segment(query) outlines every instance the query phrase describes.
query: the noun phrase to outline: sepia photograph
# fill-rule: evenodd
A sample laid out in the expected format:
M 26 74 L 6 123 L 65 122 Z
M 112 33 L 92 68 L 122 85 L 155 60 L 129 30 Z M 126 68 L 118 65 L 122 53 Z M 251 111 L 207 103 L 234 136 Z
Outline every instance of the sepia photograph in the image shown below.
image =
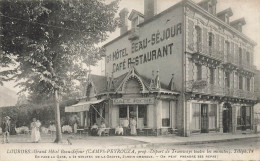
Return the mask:
M 181 160 L 260 160 L 260 0 L 36 0 L 0 0 L 0 152 L 0 161 L 21 161 L 25 160 L 36 161 L 142 161 L 153 160 L 158 161 Z

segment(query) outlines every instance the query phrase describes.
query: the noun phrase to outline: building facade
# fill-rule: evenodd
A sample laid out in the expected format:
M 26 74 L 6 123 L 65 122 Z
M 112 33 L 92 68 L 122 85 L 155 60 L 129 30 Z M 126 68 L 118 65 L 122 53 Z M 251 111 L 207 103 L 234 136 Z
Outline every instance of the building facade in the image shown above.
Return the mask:
M 255 42 L 250 39 L 242 33 L 242 28 L 245 23 L 244 18 L 229 22 L 229 18 L 233 15 L 231 7 L 218 13 L 216 8 L 217 0 L 204 0 L 199 3 L 195 3 L 190 0 L 184 0 L 158 14 L 156 13 L 157 5 L 156 0 L 144 0 L 144 14 L 133 9 L 130 14 L 126 8 L 120 12 L 120 36 L 104 45 L 106 50 L 105 69 L 107 77 L 90 76 L 90 80 L 87 86 L 87 105 L 94 99 L 96 105 L 101 107 L 96 110 L 110 127 L 114 128 L 119 125 L 123 119 L 136 118 L 138 129 L 150 129 L 158 135 L 175 131 L 185 136 L 189 136 L 195 133 L 207 133 L 211 132 L 226 133 L 233 133 L 245 130 L 249 131 L 253 130 L 254 105 L 256 101 L 254 93 L 254 69 L 253 62 Z M 97 114 L 87 114 L 92 111 L 89 107 L 85 115 L 98 118 Z M 131 29 L 128 25 L 128 18 L 131 22 Z M 88 125 L 95 121 L 85 121 Z

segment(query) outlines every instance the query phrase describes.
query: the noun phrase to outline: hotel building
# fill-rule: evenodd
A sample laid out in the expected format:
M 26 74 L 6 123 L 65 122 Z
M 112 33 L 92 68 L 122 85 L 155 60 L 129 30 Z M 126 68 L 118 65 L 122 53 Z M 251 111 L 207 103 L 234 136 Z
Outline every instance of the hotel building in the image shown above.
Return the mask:
M 229 20 L 233 13 L 231 8 L 218 12 L 216 8 L 217 0 L 203 0 L 198 3 L 188 0 L 184 0 L 157 14 L 157 0 L 144 0 L 144 14 L 134 10 L 130 12 L 126 9 L 120 10 L 120 36 L 104 45 L 106 50 L 105 67 L 106 76 L 89 75 L 89 81 L 86 86 L 86 98 L 75 105 L 66 108 L 65 112 L 80 112 L 82 125 L 89 126 L 96 122 L 105 121 L 108 127 L 114 128 L 121 124 L 124 119 L 135 118 L 137 122 L 137 128 L 140 132 L 144 129 L 153 134 L 160 135 L 171 133 L 177 133 L 184 136 L 189 136 L 195 133 L 235 133 L 241 131 L 252 131 L 254 127 L 253 116 L 256 99 L 254 93 L 254 84 L 255 68 L 253 64 L 255 42 L 242 33 L 242 29 L 246 23 L 244 17 L 231 22 Z M 129 19 L 131 24 L 127 25 Z

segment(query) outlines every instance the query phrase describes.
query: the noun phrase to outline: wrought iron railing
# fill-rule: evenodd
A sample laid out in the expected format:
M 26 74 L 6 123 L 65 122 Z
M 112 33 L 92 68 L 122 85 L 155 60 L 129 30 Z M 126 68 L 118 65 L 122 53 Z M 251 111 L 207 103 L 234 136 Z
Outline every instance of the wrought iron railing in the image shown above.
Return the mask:
M 186 90 L 187 92 L 191 92 L 205 94 L 214 95 L 231 97 L 247 99 L 255 99 L 255 94 L 254 92 L 237 89 L 222 87 L 218 85 L 208 83 L 206 79 L 202 79 L 204 80 L 194 80 L 186 81 Z
M 224 52 L 215 47 L 211 47 L 206 44 L 198 43 L 193 43 L 195 44 L 191 44 L 191 46 L 189 48 L 193 49 L 195 52 L 203 55 L 208 56 L 212 58 L 223 60 L 224 58 Z

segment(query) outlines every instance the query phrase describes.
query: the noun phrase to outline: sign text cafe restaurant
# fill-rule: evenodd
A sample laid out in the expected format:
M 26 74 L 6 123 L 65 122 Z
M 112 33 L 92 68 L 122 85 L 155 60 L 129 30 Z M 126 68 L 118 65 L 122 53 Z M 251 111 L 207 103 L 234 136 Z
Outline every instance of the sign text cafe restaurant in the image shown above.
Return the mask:
M 87 129 L 95 123 L 100 124 L 103 120 L 107 127 L 111 128 L 110 134 L 114 134 L 114 129 L 120 125 L 122 125 L 123 120 L 131 120 L 132 118 L 136 119 L 137 125 L 137 135 L 147 134 L 148 135 L 162 135 L 167 134 L 175 130 L 176 126 L 176 115 L 176 100 L 179 93 L 172 90 L 174 85 L 173 79 L 169 80 L 169 85 L 163 85 L 159 79 L 159 72 L 151 79 L 147 79 L 138 74 L 134 66 L 130 71 L 116 78 L 111 77 L 109 78 L 104 76 L 90 75 L 88 83 L 87 84 L 86 97 L 87 98 L 75 105 L 71 106 L 65 108 L 65 112 L 79 112 L 81 120 L 80 125 Z

